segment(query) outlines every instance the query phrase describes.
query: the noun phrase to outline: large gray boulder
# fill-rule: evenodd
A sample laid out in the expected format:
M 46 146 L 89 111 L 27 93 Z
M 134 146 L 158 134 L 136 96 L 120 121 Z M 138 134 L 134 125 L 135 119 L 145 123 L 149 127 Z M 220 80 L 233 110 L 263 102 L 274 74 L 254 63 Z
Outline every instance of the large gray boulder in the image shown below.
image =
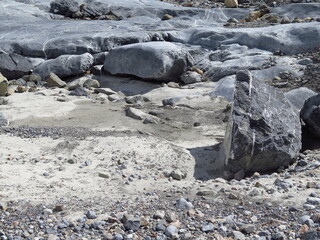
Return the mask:
M 9 54 L 2 52 L 0 52 L 0 71 L 8 80 L 21 78 L 23 76 L 27 74 L 32 70 L 33 66 L 30 61 L 26 58 L 20 55 L 16 54 Z
M 280 167 L 289 165 L 298 153 L 301 148 L 301 126 L 299 116 L 286 98 L 283 93 L 259 80 L 253 79 L 250 71 L 239 71 L 236 76 L 234 99 L 225 138 L 224 144 L 226 155 L 226 166 L 229 171 L 236 172 L 242 170 L 248 173 L 257 171 L 262 172 L 276 169 Z
M 168 42 L 147 42 L 145 43 L 139 43 L 127 45 L 112 49 L 105 59 L 104 66 L 104 70 L 105 70 L 112 74 L 124 74 L 133 75 L 145 79 L 149 79 L 163 81 L 167 82 L 172 81 L 179 81 L 181 76 L 191 64 L 192 60 L 188 52 L 176 45 Z
M 57 76 L 62 78 L 76 75 L 81 74 L 87 71 L 92 67 L 93 63 L 93 57 L 92 55 L 88 53 L 83 53 L 85 54 L 77 55 L 63 55 L 55 59 L 45 61 L 34 69 L 34 74 L 41 76 L 44 79 L 48 78 L 50 74 L 51 73 L 55 73 Z
M 304 105 L 305 101 L 309 98 L 313 96 L 317 95 L 317 93 L 310 89 L 305 87 L 299 87 L 301 88 L 294 89 L 290 91 L 285 93 L 285 97 L 300 111 Z
M 316 95 L 311 97 L 306 100 L 302 109 L 301 110 L 300 114 L 301 118 L 305 124 L 306 127 L 312 135 L 318 138 L 320 138 L 320 93 Z

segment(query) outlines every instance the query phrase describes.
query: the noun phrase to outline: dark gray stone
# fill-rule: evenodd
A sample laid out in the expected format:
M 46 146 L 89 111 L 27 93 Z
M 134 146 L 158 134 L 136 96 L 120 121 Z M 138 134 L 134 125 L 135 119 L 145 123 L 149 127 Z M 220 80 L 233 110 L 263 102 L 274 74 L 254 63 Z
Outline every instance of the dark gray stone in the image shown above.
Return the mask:
M 244 224 L 240 226 L 240 231 L 247 234 L 254 233 L 256 230 L 256 226 L 253 224 Z
M 86 217 L 89 219 L 93 219 L 97 218 L 97 216 L 95 212 L 90 210 L 88 212 L 87 210 Z
M 320 94 L 318 94 L 307 99 L 300 113 L 301 119 L 304 121 L 305 125 L 312 135 L 318 138 L 320 138 Z
M 253 79 L 249 71 L 243 71 L 238 73 L 235 85 L 234 100 L 232 107 L 224 143 L 226 155 L 225 165 L 229 171 L 237 172 L 242 169 L 247 173 L 249 172 L 275 170 L 281 166 L 286 166 L 290 164 L 301 148 L 301 128 L 299 116 L 285 97 L 283 93 L 272 87 L 260 81 Z
M 126 213 L 121 220 L 121 222 L 122 222 L 125 229 L 128 230 L 135 231 L 139 230 L 140 226 L 141 226 L 140 219 L 138 218 L 136 218 L 130 215 L 126 215 Z
M 192 60 L 188 52 L 176 45 L 168 42 L 149 42 L 145 43 L 131 44 L 112 49 L 105 58 L 104 66 L 104 70 L 112 74 L 124 74 L 133 75 L 145 79 L 149 79 L 167 82 L 174 81 L 176 82 L 180 80 L 180 76 L 184 73 L 191 64 Z
M 293 185 L 291 183 L 284 180 L 278 179 L 276 179 L 274 183 L 274 185 L 282 189 L 287 189 L 292 187 Z
M 320 197 L 311 197 L 307 198 L 306 204 L 307 202 L 307 204 L 316 205 L 320 205 Z
M 35 74 L 40 76 L 43 78 L 47 78 L 52 71 L 54 73 L 61 78 L 66 77 L 77 75 L 81 74 L 87 71 L 92 67 L 93 63 L 93 57 L 92 55 L 88 53 L 83 53 L 85 54 L 77 55 L 63 55 L 59 57 L 55 58 L 57 59 L 48 60 L 44 62 L 35 68 L 34 73 Z
M 303 240 L 320 240 L 320 232 L 318 231 L 309 231 L 305 233 L 304 233 L 302 237 Z
M 166 229 L 165 225 L 164 224 L 166 223 L 162 222 L 161 222 L 157 223 L 157 225 L 155 227 L 156 231 L 160 231 L 164 232 Z
M 105 56 L 109 53 L 107 52 L 100 52 L 102 53 L 93 54 L 94 60 L 94 65 L 103 65 L 105 60 Z
M 79 10 L 79 3 L 73 0 L 55 0 L 50 3 L 50 12 L 62 15 L 71 16 L 71 15 Z
M 1 53 L 0 51 L 0 71 L 4 77 L 6 77 L 8 80 L 21 78 L 22 77 L 27 74 L 29 74 L 33 67 L 33 66 L 30 61 L 26 58 L 20 55 L 12 53 L 13 54 Z
M 176 100 L 173 98 L 169 98 L 167 99 L 163 99 L 162 102 L 163 106 L 168 106 L 166 105 L 171 106 L 175 106 L 176 104 Z

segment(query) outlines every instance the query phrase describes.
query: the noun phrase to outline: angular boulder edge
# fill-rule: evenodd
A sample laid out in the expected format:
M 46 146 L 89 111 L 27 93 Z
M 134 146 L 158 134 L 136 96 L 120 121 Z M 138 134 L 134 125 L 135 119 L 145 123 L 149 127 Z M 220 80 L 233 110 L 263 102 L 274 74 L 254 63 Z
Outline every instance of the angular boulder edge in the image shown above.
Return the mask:
M 299 116 L 288 100 L 285 97 L 283 93 L 265 83 L 253 78 L 249 71 L 242 71 L 237 72 L 235 85 L 234 98 L 225 137 L 224 145 L 226 156 L 225 164 L 227 169 L 234 173 L 244 170 L 246 174 L 254 172 L 264 172 L 274 170 L 280 167 L 289 165 L 295 158 L 301 148 L 301 126 Z

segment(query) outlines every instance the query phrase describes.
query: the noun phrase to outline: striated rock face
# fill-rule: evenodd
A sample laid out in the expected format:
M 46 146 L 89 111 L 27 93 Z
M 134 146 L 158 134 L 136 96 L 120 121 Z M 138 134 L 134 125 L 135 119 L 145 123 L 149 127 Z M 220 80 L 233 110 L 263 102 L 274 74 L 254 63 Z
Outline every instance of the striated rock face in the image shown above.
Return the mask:
M 104 65 L 104 69 L 112 74 L 127 74 L 136 76 L 145 79 L 149 79 L 169 82 L 170 81 L 179 81 L 181 76 L 191 64 L 191 57 L 188 52 L 176 45 L 168 42 L 148 42 L 146 43 L 140 43 L 132 44 L 112 49 L 105 59 Z
M 247 173 L 252 172 L 273 170 L 283 166 L 290 164 L 301 148 L 301 128 L 299 116 L 286 98 L 283 93 L 268 85 L 260 81 L 253 79 L 249 71 L 239 71 L 236 76 L 234 96 L 234 102 L 231 111 L 224 144 L 226 155 L 226 160 L 225 164 L 228 170 L 235 172 L 243 170 Z
M 300 114 L 301 118 L 304 122 L 306 127 L 315 137 L 320 138 L 320 93 L 316 95 L 311 97 L 306 100 L 302 109 L 301 110 Z
M 92 67 L 93 63 L 93 57 L 92 55 L 88 53 L 83 53 L 85 54 L 77 55 L 63 55 L 55 59 L 49 60 L 44 62 L 34 69 L 34 74 L 41 76 L 42 78 L 46 78 L 49 77 L 50 73 L 54 73 L 59 77 L 66 77 L 81 74 L 87 71 Z

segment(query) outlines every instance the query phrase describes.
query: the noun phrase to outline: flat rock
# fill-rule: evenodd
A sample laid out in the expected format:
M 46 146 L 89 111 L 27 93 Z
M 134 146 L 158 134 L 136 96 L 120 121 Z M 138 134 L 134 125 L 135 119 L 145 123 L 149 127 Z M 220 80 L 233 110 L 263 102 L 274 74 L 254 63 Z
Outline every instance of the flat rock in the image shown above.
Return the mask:
M 280 167 L 289 165 L 293 159 L 299 152 L 301 148 L 301 128 L 299 116 L 286 98 L 283 93 L 272 87 L 258 80 L 253 79 L 249 71 L 242 71 L 237 73 L 234 96 L 234 102 L 232 107 L 224 143 L 226 156 L 225 166 L 234 173 L 243 170 L 247 173 L 249 172 L 274 170 Z
M 176 45 L 168 42 L 149 42 L 147 43 L 142 43 L 132 44 L 112 49 L 105 59 L 104 65 L 104 69 L 112 74 L 127 74 L 136 76 L 145 79 L 149 79 L 168 82 L 171 81 L 179 81 L 181 76 L 191 64 L 191 57 L 187 51 Z
M 320 93 L 316 95 L 311 97 L 306 100 L 300 113 L 301 118 L 312 135 L 318 138 L 320 137 Z
M 0 71 L 6 78 L 10 80 L 13 79 L 17 79 L 27 74 L 32 70 L 33 66 L 30 61 L 26 58 L 20 55 L 12 53 L 8 54 L 0 51 Z
M 43 78 L 47 78 L 52 71 L 54 73 L 58 76 L 62 78 L 76 75 L 81 74 L 87 71 L 92 67 L 93 63 L 93 57 L 92 55 L 88 53 L 83 53 L 85 54 L 77 55 L 63 55 L 55 59 L 48 60 L 44 62 L 34 69 L 34 74 L 41 76 Z

